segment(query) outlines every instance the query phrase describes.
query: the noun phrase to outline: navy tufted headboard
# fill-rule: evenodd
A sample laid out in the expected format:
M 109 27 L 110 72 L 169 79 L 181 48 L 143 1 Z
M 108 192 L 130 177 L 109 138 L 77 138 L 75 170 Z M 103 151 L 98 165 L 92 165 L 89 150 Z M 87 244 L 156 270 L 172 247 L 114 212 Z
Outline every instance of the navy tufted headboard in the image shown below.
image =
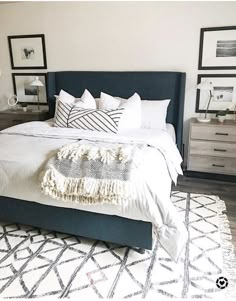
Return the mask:
M 116 96 L 127 98 L 131 96 L 135 91 L 139 94 L 143 100 L 153 100 L 172 99 L 168 108 L 167 121 L 168 123 L 172 123 L 175 128 L 176 134 L 177 146 L 182 154 L 182 143 L 183 121 L 184 104 L 185 88 L 186 74 L 179 72 L 144 72 L 140 71 L 126 72 L 114 72 L 106 71 L 102 72 L 92 71 L 61 71 L 59 72 L 49 72 L 47 75 L 47 94 L 50 116 L 53 117 L 55 110 L 55 99 L 54 95 L 58 95 L 61 89 L 66 91 L 76 97 L 80 97 L 84 91 L 84 89 L 88 89 L 95 98 L 99 98 L 101 91 Z

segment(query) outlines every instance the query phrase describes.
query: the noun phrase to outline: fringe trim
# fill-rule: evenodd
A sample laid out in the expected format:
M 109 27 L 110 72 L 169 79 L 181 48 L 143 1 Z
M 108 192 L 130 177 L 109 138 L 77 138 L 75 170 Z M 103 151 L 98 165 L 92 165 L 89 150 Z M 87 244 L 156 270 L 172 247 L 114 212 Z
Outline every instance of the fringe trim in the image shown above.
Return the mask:
M 74 143 L 62 147 L 58 153 L 57 156 L 59 160 L 65 159 L 69 159 L 75 162 L 82 157 L 88 160 L 96 160 L 98 159 L 105 164 L 110 164 L 112 161 L 117 160 L 124 163 L 133 159 L 133 155 L 138 149 L 137 145 L 130 145 L 126 146 L 119 144 L 102 144 L 98 146 L 87 142 L 82 141 Z
M 51 165 L 47 170 L 42 177 L 41 188 L 43 193 L 52 197 L 56 199 L 66 201 L 79 202 L 84 204 L 89 205 L 108 203 L 118 205 L 122 203 L 122 207 L 126 207 L 127 204 L 134 199 L 136 195 L 134 187 L 129 181 L 124 181 L 111 179 L 107 179 L 81 178 L 76 178 L 66 177 L 61 174 Z
M 223 272 L 228 274 L 221 275 L 227 277 L 229 281 L 229 285 L 227 289 L 222 293 L 224 293 L 226 298 L 236 298 L 236 257 L 234 251 L 234 246 L 232 242 L 232 237 L 228 218 L 226 214 L 226 206 L 224 201 L 222 200 L 217 196 L 216 199 L 219 221 L 219 225 L 220 235 L 222 243 L 221 246 L 223 257 Z

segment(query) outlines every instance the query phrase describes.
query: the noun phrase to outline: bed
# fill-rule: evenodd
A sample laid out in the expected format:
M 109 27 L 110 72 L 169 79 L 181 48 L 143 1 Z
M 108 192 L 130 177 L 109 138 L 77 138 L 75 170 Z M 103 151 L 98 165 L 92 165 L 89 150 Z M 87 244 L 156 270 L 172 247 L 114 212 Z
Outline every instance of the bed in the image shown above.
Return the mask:
M 3 194 L 0 198 L 0 219 L 39 227 L 86 237 L 120 244 L 142 249 L 152 249 L 152 240 L 153 231 L 152 223 L 148 221 L 111 214 L 104 214 L 89 210 L 87 211 L 74 208 L 53 205 L 49 206 L 39 201 L 29 201 L 22 196 L 18 197 L 7 194 Z M 75 96 L 79 96 L 83 93 L 84 89 L 89 89 L 93 96 L 98 98 L 101 91 L 114 95 L 127 98 L 136 91 L 143 99 L 150 100 L 154 99 L 159 100 L 169 98 L 171 102 L 168 108 L 167 119 L 167 123 L 172 124 L 175 130 L 176 144 L 181 154 L 182 152 L 182 140 L 183 118 L 185 83 L 185 73 L 177 72 L 100 72 L 64 71 L 62 72 L 49 72 L 47 75 L 47 93 L 50 117 L 54 117 L 55 107 L 55 99 L 54 95 L 58 95 L 61 89 L 65 90 Z M 17 147 L 16 142 L 19 137 L 12 135 L 7 138 L 12 148 Z M 30 179 L 27 179 L 26 185 L 31 185 Z M 29 150 L 25 150 L 26 157 Z M 5 168 L 5 173 L 9 172 Z

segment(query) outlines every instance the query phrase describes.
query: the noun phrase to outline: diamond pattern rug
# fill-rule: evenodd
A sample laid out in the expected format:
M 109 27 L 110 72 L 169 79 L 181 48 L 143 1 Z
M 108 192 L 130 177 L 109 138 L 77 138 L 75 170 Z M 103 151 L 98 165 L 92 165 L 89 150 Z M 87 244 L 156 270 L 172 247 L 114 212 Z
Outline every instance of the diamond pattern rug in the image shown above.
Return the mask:
M 158 242 L 155 241 L 152 251 L 147 251 L 142 255 L 131 248 L 104 242 L 91 240 L 17 224 L 0 222 L 0 297 L 21 298 L 34 298 L 48 296 L 78 298 L 133 298 L 138 297 L 159 298 L 205 298 L 232 297 L 236 296 L 236 264 L 228 221 L 225 211 L 225 204 L 218 197 L 180 192 L 172 192 L 172 201 L 186 224 L 189 234 L 189 240 L 178 264 L 174 263 Z M 222 290 L 216 286 L 216 280 L 221 276 L 228 278 L 228 287 Z

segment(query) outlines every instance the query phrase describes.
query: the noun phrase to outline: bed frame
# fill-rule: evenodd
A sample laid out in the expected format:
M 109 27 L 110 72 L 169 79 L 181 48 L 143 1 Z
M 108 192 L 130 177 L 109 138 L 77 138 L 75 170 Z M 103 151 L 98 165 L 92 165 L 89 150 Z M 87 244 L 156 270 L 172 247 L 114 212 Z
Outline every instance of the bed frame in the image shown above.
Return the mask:
M 49 72 L 47 75 L 47 93 L 50 117 L 54 117 L 55 105 L 55 99 L 54 95 L 58 95 L 61 89 L 63 89 L 76 97 L 80 97 L 86 87 L 91 92 L 94 97 L 98 98 L 101 91 L 105 92 L 112 95 L 127 98 L 136 92 L 140 95 L 142 99 L 149 100 L 171 99 L 167 116 L 167 122 L 174 124 L 176 135 L 176 142 L 180 152 L 182 153 L 182 141 L 183 119 L 185 87 L 186 74 L 179 72 L 115 72 L 71 71 L 64 71 L 62 72 Z M 90 212 L 74 209 L 48 206 L 37 203 L 0 196 L 0 219 L 2 220 L 25 224 L 71 234 L 115 243 L 143 249 L 152 249 L 152 224 L 148 222 Z

